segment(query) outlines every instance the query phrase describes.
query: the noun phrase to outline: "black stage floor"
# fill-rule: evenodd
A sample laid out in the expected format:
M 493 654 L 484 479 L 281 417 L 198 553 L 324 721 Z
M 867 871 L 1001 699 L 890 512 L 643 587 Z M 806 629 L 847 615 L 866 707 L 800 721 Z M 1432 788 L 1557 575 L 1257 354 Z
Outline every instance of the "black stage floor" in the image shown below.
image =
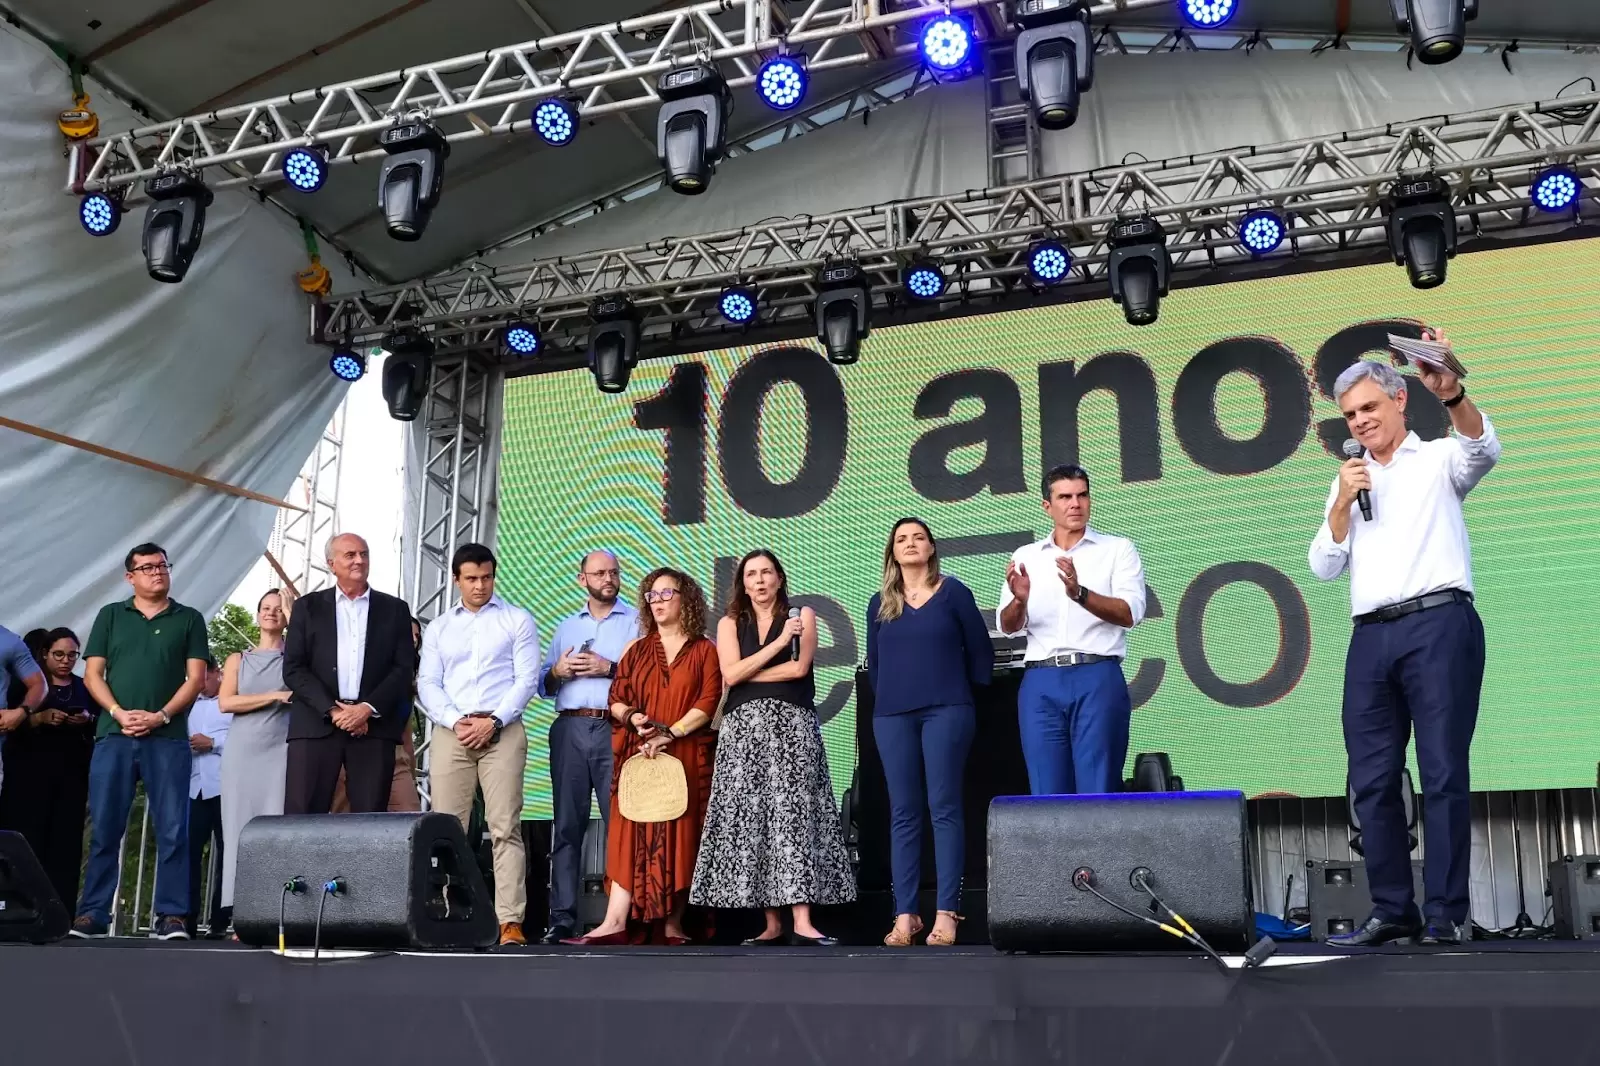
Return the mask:
M 984 948 L 938 949 L 530 949 L 476 954 L 368 954 L 312 960 L 225 945 L 104 942 L 0 947 L 0 1063 L 81 1065 L 282 1064 L 512 1063 L 765 1066 L 849 1064 L 1255 1064 L 1575 1063 L 1596 1061 L 1595 1017 L 1600 1004 L 1600 951 L 1578 942 L 1491 942 L 1469 951 L 1384 950 L 1344 956 L 1287 946 L 1264 969 L 1224 974 L 1206 958 L 1172 954 L 1005 956 Z

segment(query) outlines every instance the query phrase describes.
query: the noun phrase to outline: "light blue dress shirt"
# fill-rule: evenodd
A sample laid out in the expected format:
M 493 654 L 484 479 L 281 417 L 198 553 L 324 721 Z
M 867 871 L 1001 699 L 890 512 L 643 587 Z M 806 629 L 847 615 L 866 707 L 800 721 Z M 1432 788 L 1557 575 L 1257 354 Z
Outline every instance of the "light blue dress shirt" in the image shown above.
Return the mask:
M 555 631 L 539 674 L 538 695 L 553 698 L 558 711 L 582 708 L 608 709 L 611 680 L 604 678 L 576 678 L 560 683 L 550 675 L 550 670 L 563 653 L 577 649 L 587 640 L 593 640 L 592 652 L 614 663 L 620 659 L 627 644 L 638 636 L 638 615 L 636 610 L 619 599 L 604 618 L 595 620 L 586 607 L 562 620 Z

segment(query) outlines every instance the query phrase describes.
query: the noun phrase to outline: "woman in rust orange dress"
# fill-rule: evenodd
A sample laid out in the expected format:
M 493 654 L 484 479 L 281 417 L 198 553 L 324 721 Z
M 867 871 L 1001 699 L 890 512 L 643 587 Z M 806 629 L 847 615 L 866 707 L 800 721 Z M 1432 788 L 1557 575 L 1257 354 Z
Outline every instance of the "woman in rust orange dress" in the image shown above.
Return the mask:
M 649 758 L 666 751 L 684 765 L 689 803 L 685 815 L 667 823 L 634 823 L 619 812 L 614 777 L 607 846 L 608 909 L 604 921 L 586 936 L 563 942 L 571 944 L 612 945 L 641 940 L 640 929 L 659 932 L 667 944 L 688 943 L 683 924 L 711 785 L 714 763 L 714 736 L 708 727 L 722 694 L 722 678 L 715 645 L 705 637 L 706 603 L 700 587 L 689 575 L 669 568 L 657 568 L 641 582 L 639 599 L 648 609 L 640 614 L 641 635 L 623 651 L 610 692 L 615 773 L 619 775 L 626 760 L 642 751 Z

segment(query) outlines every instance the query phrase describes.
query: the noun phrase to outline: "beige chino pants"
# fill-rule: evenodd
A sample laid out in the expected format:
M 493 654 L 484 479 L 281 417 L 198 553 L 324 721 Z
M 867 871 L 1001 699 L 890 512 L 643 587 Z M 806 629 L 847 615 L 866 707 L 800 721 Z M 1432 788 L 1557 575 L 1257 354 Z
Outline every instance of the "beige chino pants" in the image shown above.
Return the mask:
M 465 829 L 470 821 L 476 787 L 482 786 L 486 818 L 492 841 L 496 913 L 499 924 L 523 922 L 526 909 L 526 854 L 520 827 L 523 798 L 523 778 L 527 752 L 527 736 L 522 722 L 504 727 L 498 739 L 486 749 L 477 751 L 466 748 L 451 730 L 435 725 L 432 734 L 430 775 L 432 809 L 457 816 Z

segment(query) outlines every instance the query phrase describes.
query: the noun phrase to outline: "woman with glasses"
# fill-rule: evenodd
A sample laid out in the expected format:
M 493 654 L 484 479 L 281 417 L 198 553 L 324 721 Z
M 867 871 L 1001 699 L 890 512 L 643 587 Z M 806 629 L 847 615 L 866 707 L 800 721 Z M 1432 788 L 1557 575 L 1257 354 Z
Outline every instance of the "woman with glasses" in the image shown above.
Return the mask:
M 684 922 L 713 772 L 715 738 L 708 727 L 722 695 L 722 679 L 715 646 L 705 637 L 706 602 L 699 586 L 688 574 L 669 568 L 656 568 L 641 583 L 640 637 L 629 644 L 617 665 L 610 691 L 615 772 L 619 778 L 626 761 L 639 753 L 650 759 L 665 751 L 683 764 L 689 801 L 684 815 L 667 822 L 635 823 L 621 816 L 614 782 L 607 840 L 608 909 L 604 921 L 587 936 L 562 941 L 571 944 L 618 944 L 660 941 L 673 946 L 689 942 Z
M 76 912 L 88 795 L 88 775 L 94 744 L 95 723 L 101 710 L 75 672 L 80 656 L 79 640 L 70 629 L 33 630 L 24 639 L 45 673 L 48 693 L 38 709 L 28 716 L 26 727 L 13 732 L 5 748 L 4 792 L 0 797 L 0 826 L 22 832 L 70 914 Z
M 229 914 L 233 905 L 239 838 L 246 823 L 260 815 L 281 815 L 284 810 L 290 692 L 282 677 L 287 610 L 281 591 L 272 588 L 259 599 L 256 620 L 261 635 L 255 647 L 230 655 L 225 662 L 218 702 L 222 711 L 232 716 L 221 764 L 221 815 L 223 839 L 221 906 Z
M 894 927 L 883 941 L 889 947 L 909 947 L 923 926 L 918 907 L 923 811 L 931 816 L 937 877 L 937 915 L 928 946 L 952 946 L 956 939 L 965 855 L 962 778 L 977 723 L 972 686 L 991 682 L 994 652 L 988 629 L 970 590 L 955 577 L 941 574 L 936 543 L 927 525 L 915 517 L 896 522 L 884 550 L 882 590 L 871 598 L 867 611 L 867 660 L 874 693 L 872 728 L 883 766 L 891 805 L 891 870 L 897 913 Z
M 743 946 L 830 946 L 838 942 L 815 928 L 811 906 L 848 903 L 856 896 L 815 707 L 813 665 L 817 644 L 816 615 L 810 608 L 791 610 L 785 570 L 772 551 L 757 549 L 739 561 L 737 583 L 724 618 L 718 623 L 717 646 L 724 679 L 729 686 L 719 733 L 714 780 L 690 899 L 696 905 L 734 909 L 763 908 L 767 927 Z M 780 917 L 783 907 L 792 911 L 792 929 L 786 938 Z

